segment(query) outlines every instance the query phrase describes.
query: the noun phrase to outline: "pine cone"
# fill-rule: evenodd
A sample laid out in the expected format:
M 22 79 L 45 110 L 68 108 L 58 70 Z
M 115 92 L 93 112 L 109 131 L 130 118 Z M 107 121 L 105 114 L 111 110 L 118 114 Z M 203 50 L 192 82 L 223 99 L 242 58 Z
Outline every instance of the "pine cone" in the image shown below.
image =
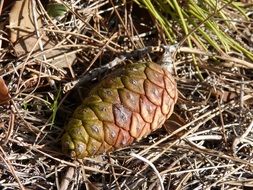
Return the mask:
M 82 158 L 114 150 L 129 145 L 135 140 L 139 140 L 162 126 L 172 113 L 178 96 L 177 91 L 176 84 L 170 73 L 157 64 L 148 62 L 150 63 L 143 63 L 131 64 L 117 70 L 110 74 L 95 87 L 83 101 L 81 105 L 75 110 L 65 129 L 65 133 L 62 138 L 62 142 L 63 152 L 69 154 L 73 158 Z

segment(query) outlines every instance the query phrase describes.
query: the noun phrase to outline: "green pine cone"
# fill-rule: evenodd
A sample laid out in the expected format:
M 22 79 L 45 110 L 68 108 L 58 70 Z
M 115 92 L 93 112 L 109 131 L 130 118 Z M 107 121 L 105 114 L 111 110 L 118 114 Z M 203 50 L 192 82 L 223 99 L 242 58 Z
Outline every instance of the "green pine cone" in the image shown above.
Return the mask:
M 159 65 L 150 62 L 148 63 L 137 63 L 128 65 L 113 72 L 99 83 L 89 94 L 83 101 L 81 105 L 76 109 L 65 128 L 65 133 L 62 138 L 62 144 L 63 152 L 70 155 L 73 158 L 82 158 L 114 150 L 129 145 L 135 140 L 139 140 L 159 128 L 164 124 L 165 120 L 169 118 L 173 111 L 178 95 L 175 81 L 169 72 L 164 69 Z

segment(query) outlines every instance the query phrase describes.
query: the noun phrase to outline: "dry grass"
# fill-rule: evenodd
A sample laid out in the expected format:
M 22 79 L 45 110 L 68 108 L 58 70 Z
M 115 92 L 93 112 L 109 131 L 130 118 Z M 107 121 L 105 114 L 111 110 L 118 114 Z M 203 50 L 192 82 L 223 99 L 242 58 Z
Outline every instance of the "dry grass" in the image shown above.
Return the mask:
M 83 76 L 92 69 L 98 68 L 124 53 L 149 46 L 155 46 L 166 43 L 165 35 L 145 9 L 141 9 L 135 4 L 130 2 L 123 4 L 105 0 L 89 1 L 73 1 L 69 11 L 64 17 L 49 19 L 40 4 L 37 4 L 43 17 L 45 33 L 61 48 L 66 48 L 70 53 L 77 53 L 77 59 L 75 63 L 67 68 L 45 61 L 34 58 L 32 53 L 23 59 L 16 56 L 5 30 L 1 32 L 0 75 L 4 77 L 9 88 L 12 99 L 9 104 L 0 106 L 0 189 L 60 189 L 61 185 L 73 189 L 204 189 L 253 189 L 253 157 L 252 153 L 253 143 L 253 79 L 252 62 L 242 55 L 235 55 L 233 59 L 213 53 L 211 49 L 206 52 L 196 49 L 181 46 L 175 58 L 175 77 L 182 96 L 176 107 L 175 111 L 184 119 L 186 124 L 171 134 L 167 134 L 164 129 L 160 129 L 148 137 L 130 147 L 94 158 L 87 158 L 82 161 L 73 161 L 61 153 L 60 140 L 66 118 L 78 103 L 79 99 L 77 95 L 80 91 L 85 94 L 92 83 L 81 89 L 65 93 L 63 89 L 67 89 L 66 84 L 70 84 Z M 238 22 L 233 25 L 237 28 L 237 33 L 229 34 L 251 52 L 253 47 L 252 34 L 246 32 L 253 30 L 252 20 L 245 22 Z M 197 61 L 199 69 L 204 80 L 200 82 L 192 60 L 193 53 Z M 143 60 L 151 59 L 155 61 L 159 59 L 160 54 L 152 53 Z M 2 21 L 7 22 L 7 9 L 2 11 Z M 66 173 L 71 178 L 63 183 L 61 183 Z M 135 57 L 132 61 L 139 59 Z

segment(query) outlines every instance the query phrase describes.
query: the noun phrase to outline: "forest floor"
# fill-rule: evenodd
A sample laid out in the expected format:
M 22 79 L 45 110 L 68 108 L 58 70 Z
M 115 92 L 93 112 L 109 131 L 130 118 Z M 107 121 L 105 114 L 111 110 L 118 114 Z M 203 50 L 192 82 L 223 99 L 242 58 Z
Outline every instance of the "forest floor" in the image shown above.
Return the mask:
M 173 126 L 172 133 L 167 133 L 164 127 L 132 145 L 110 153 L 74 161 L 62 153 L 60 141 L 67 119 L 81 100 L 88 92 L 108 71 L 101 73 L 81 87 L 72 89 L 77 82 L 91 72 L 124 55 L 129 58 L 121 64 L 138 61 L 150 61 L 159 62 L 162 52 L 149 52 L 146 56 L 130 54 L 146 47 L 158 47 L 171 44 L 157 22 L 149 13 L 147 9 L 141 8 L 134 2 L 109 1 L 105 0 L 89 1 L 72 1 L 72 5 L 59 11 L 59 17 L 57 11 L 46 9 L 47 1 L 32 1 L 28 3 L 24 0 L 19 4 L 12 1 L 1 1 L 0 46 L 0 189 L 151 189 L 253 189 L 253 63 L 250 58 L 231 50 L 218 53 L 211 48 L 205 50 L 197 47 L 189 47 L 186 42 L 179 41 L 185 37 L 179 27 L 175 25 L 175 31 L 178 27 L 178 39 L 174 42 L 180 45 L 173 57 L 174 75 L 180 95 L 175 111 L 177 117 L 169 120 L 164 124 L 166 128 Z M 224 24 L 223 30 L 251 53 L 253 49 L 253 3 L 245 3 L 249 19 L 232 21 L 236 31 L 231 34 Z M 197 65 L 192 62 L 197 59 Z M 134 158 L 133 153 L 139 156 Z

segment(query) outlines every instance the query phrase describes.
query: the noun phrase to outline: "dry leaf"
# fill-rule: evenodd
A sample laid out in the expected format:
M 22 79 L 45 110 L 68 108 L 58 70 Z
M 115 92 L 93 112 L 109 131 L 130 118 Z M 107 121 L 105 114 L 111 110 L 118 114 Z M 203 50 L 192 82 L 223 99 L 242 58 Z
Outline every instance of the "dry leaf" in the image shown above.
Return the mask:
M 181 127 L 187 123 L 181 116 L 174 112 L 166 122 L 165 121 L 164 127 L 168 133 L 173 133 L 173 132 Z M 180 137 L 181 136 L 185 133 L 185 130 L 182 130 L 182 131 L 176 134 L 176 135 Z
M 211 92 L 213 96 L 217 97 L 223 101 L 224 102 L 228 102 L 236 98 L 238 98 L 238 94 L 236 92 L 232 92 L 224 90 L 220 90 L 218 89 L 216 90 L 212 89 Z
M 9 22 L 11 31 L 10 40 L 14 43 L 23 38 L 23 37 L 26 38 L 32 35 L 34 35 L 35 31 L 35 25 L 34 14 L 36 17 L 36 14 L 38 18 L 36 21 L 38 28 L 42 28 L 42 23 L 41 18 L 37 15 L 39 15 L 37 11 L 33 12 L 32 5 L 32 0 L 18 0 L 20 1 L 16 1 L 9 14 Z
M 16 1 L 10 12 L 9 16 L 10 38 L 11 42 L 13 42 L 15 51 L 17 56 L 20 57 L 26 55 L 32 51 L 32 57 L 44 61 L 43 54 L 46 59 L 50 59 L 56 67 L 60 68 L 69 67 L 73 63 L 76 58 L 76 54 L 69 54 L 70 49 L 64 48 L 55 48 L 56 44 L 51 41 L 43 32 L 43 27 L 41 18 L 39 12 L 33 6 L 33 0 L 20 0 Z M 43 46 L 43 52 L 39 45 L 38 40 L 41 36 L 44 36 L 40 39 Z M 40 37 L 36 34 L 36 30 L 38 30 Z M 35 21 L 34 18 L 38 18 Z
M 5 83 L 5 82 L 1 76 L 0 78 L 0 104 L 7 103 L 10 98 L 8 88 Z

